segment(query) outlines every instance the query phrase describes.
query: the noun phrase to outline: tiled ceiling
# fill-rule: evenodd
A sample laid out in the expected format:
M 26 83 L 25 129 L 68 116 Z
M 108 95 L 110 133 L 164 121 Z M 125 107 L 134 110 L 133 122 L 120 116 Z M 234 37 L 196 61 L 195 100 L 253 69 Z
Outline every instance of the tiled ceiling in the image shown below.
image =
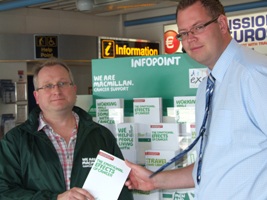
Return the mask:
M 14 9 L 17 3 L 22 6 L 17 7 L 21 7 L 36 8 L 54 10 L 73 11 L 77 11 L 95 15 L 111 16 L 112 15 L 124 14 L 134 12 L 152 9 L 156 9 L 160 8 L 176 6 L 177 4 L 177 0 L 0 0 L 0 12 L 1 10 L 1 5 L 10 5 L 14 4 Z M 86 8 L 86 1 L 90 3 L 92 7 L 89 11 Z M 78 9 L 80 4 L 81 8 L 85 4 L 85 10 Z M 26 3 L 21 3 L 24 1 Z
M 94 15 L 107 16 L 130 13 L 147 10 L 163 8 L 170 7 L 174 7 L 178 4 L 179 0 L 0 0 L 0 11 L 13 9 L 25 7 L 30 8 L 57 10 L 69 11 L 82 12 Z M 255 2 L 262 2 L 259 0 L 220 0 L 225 6 L 241 4 Z M 88 10 L 87 6 L 92 7 Z

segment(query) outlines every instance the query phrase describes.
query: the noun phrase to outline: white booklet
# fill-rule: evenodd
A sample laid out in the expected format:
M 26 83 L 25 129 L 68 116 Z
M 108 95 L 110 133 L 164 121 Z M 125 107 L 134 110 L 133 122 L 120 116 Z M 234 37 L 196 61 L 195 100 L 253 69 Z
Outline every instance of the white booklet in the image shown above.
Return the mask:
M 95 200 L 117 200 L 119 196 L 131 169 L 126 165 L 124 161 L 104 151 L 100 150 L 98 155 L 84 183 L 83 188 L 87 190 L 94 196 Z

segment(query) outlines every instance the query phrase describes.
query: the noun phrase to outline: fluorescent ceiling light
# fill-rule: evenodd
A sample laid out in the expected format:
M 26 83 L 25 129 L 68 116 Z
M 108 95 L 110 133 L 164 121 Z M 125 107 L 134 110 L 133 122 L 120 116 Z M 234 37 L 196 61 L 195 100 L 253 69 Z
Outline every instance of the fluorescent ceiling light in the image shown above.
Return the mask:
M 79 11 L 87 11 L 92 9 L 93 7 L 93 1 L 91 0 L 76 0 L 76 6 Z
M 53 1 L 54 0 L 21 0 L 17 1 L 13 1 L 4 3 L 0 3 L 0 11 L 15 9 L 24 7 L 33 5 L 37 4 L 46 3 Z

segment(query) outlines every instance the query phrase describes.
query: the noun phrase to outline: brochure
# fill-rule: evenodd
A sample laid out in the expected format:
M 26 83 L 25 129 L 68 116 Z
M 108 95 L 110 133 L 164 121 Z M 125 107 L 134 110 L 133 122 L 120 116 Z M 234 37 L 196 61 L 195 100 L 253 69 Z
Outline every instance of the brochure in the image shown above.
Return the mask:
M 83 186 L 83 188 L 87 190 L 94 196 L 95 200 L 117 200 L 119 196 L 131 169 L 126 165 L 124 161 L 104 151 L 100 150 L 98 155 L 94 163 L 90 172 L 87 177 Z
M 122 123 L 124 119 L 124 110 L 123 112 L 124 106 L 124 99 L 120 98 L 118 99 L 96 99 L 96 118 L 97 122 L 102 124 L 103 123 L 113 124 L 118 123 Z M 110 109 L 119 109 L 117 110 L 111 110 L 110 112 Z
M 148 123 L 146 124 L 153 123 L 161 123 L 162 121 L 162 98 L 160 97 L 156 97 L 154 98 L 134 98 L 133 101 L 133 108 L 134 122 L 137 123 Z

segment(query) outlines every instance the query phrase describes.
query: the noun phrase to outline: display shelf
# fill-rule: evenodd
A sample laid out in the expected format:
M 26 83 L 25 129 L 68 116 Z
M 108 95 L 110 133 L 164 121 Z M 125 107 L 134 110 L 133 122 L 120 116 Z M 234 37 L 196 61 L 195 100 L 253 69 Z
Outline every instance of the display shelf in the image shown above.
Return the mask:
M 14 85 L 14 90 L 12 94 L 9 94 L 15 99 L 12 99 L 12 102 L 4 100 L 2 99 L 5 98 L 5 92 L 2 93 L 1 98 L 0 105 L 0 109 L 1 131 L 0 138 L 9 130 L 13 127 L 23 122 L 27 119 L 28 115 L 28 111 L 27 90 L 27 83 L 25 82 L 12 82 Z M 14 120 L 9 120 L 10 122 L 12 121 L 12 123 L 8 123 L 3 119 L 2 121 L 2 116 L 6 116 L 7 115 L 12 115 L 14 116 Z

